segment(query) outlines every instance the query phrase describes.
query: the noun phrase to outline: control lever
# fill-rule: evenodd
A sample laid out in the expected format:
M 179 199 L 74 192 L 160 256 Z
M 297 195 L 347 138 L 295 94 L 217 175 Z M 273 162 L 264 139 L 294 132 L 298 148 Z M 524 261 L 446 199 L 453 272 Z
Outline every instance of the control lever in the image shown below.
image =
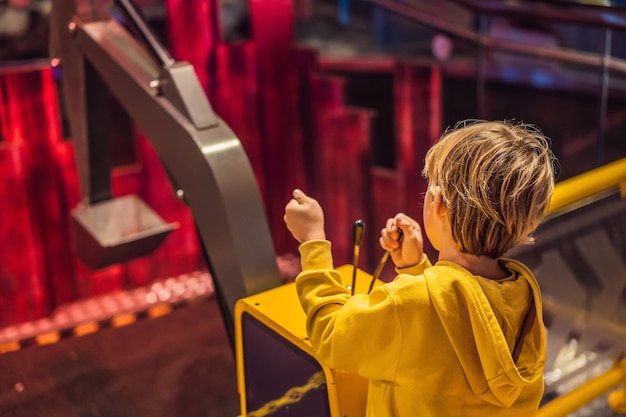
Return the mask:
M 359 260 L 359 255 L 361 243 L 363 239 L 365 224 L 361 219 L 354 221 L 353 228 L 353 240 L 354 248 L 353 265 L 352 284 L 350 289 L 351 291 L 351 295 L 354 295 L 355 291 L 356 281 L 356 276 Z
M 385 251 L 377 267 L 374 272 L 369 286 L 368 293 L 369 294 L 373 288 L 375 281 L 379 278 L 386 263 L 390 254 L 390 251 Z M 403 235 L 403 233 L 402 229 L 399 229 L 399 235 L 397 240 L 398 242 L 402 239 Z

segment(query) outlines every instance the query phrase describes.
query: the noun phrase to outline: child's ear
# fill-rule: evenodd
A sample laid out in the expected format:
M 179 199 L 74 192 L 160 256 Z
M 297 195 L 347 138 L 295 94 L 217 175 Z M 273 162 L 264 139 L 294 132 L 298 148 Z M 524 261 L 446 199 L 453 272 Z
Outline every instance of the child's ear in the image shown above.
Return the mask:
M 447 208 L 444 201 L 443 202 L 443 197 L 441 189 L 438 185 L 432 188 L 431 193 L 433 201 L 435 212 L 436 213 L 441 216 L 447 216 Z

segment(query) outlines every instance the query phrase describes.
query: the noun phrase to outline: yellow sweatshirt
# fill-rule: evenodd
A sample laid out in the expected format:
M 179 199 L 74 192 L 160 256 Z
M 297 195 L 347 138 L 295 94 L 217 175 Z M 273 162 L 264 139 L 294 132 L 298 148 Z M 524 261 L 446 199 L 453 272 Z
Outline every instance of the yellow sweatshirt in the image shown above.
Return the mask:
M 311 342 L 320 359 L 332 368 L 351 371 L 369 379 L 367 417 L 516 417 L 530 417 L 536 413 L 543 393 L 543 373 L 546 344 L 545 330 L 542 320 L 541 295 L 535 278 L 525 266 L 514 260 L 502 260 L 510 274 L 508 278 L 496 281 L 473 275 L 463 268 L 451 262 L 439 262 L 432 267 L 426 256 L 418 266 L 402 270 L 392 282 L 374 288 L 370 294 L 358 294 L 351 297 L 333 266 L 330 241 L 309 241 L 300 246 L 302 269 L 295 282 L 301 303 L 307 315 L 307 331 Z

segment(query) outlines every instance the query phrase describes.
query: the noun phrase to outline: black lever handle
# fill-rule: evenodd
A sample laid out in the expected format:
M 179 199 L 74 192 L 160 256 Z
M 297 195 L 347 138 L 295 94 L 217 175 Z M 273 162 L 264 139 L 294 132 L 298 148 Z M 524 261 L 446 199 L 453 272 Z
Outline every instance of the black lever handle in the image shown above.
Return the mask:
M 359 260 L 360 247 L 364 234 L 365 224 L 361 219 L 354 221 L 353 228 L 353 240 L 354 248 L 353 265 L 353 269 L 351 291 L 351 295 L 354 295 L 356 282 L 356 276 Z

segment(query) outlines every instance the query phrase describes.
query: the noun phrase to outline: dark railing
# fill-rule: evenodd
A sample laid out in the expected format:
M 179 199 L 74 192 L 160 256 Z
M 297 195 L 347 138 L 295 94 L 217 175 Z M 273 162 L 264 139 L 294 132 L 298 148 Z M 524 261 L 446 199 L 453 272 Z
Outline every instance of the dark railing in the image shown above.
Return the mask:
M 478 22 L 476 29 L 468 28 L 436 16 L 415 3 L 405 3 L 395 0 L 365 0 L 366 2 L 380 7 L 422 25 L 462 40 L 471 42 L 477 46 L 475 77 L 477 88 L 476 92 L 478 117 L 486 118 L 486 85 L 487 71 L 486 56 L 488 51 L 506 52 L 538 59 L 564 63 L 596 70 L 600 80 L 598 94 L 597 136 L 595 154 L 595 167 L 605 163 L 605 138 L 607 131 L 607 117 L 609 94 L 611 87 L 611 74 L 626 75 L 626 60 L 612 55 L 612 41 L 614 31 L 626 32 L 626 8 L 583 5 L 571 2 L 539 2 L 529 1 L 523 2 L 460 0 L 450 0 L 475 15 Z M 541 46 L 504 39 L 488 34 L 484 20 L 492 16 L 532 19 L 543 22 L 572 24 L 591 27 L 602 30 L 604 39 L 601 52 L 589 52 L 570 48 Z

